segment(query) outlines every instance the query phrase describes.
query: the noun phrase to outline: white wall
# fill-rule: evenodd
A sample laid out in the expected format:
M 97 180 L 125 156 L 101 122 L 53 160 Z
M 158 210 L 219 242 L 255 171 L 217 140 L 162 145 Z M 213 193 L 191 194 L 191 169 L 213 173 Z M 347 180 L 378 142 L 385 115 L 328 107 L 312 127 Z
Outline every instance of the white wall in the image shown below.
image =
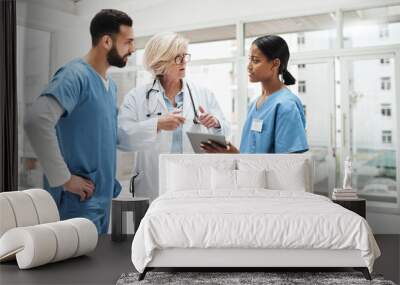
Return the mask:
M 89 22 L 84 18 L 68 13 L 52 9 L 46 6 L 38 5 L 34 2 L 17 1 L 17 21 L 18 25 L 44 31 L 51 32 L 50 55 L 50 73 L 53 74 L 57 69 L 68 61 L 76 57 L 84 55 L 90 48 Z
M 18 73 L 17 82 L 18 86 L 17 90 L 18 100 L 18 139 L 19 183 L 20 189 L 38 187 L 42 187 L 42 175 L 41 168 L 34 158 L 36 157 L 27 139 L 23 130 L 23 124 L 25 111 L 37 97 L 48 83 L 50 62 L 50 33 L 24 27 L 17 25 L 17 69 Z
M 52 33 L 51 46 L 51 72 L 53 75 L 56 70 L 67 62 L 74 58 L 83 56 L 89 51 L 91 44 L 90 38 L 90 34 L 87 27 L 87 30 L 84 26 L 79 32 L 71 30 L 64 30 L 56 31 Z

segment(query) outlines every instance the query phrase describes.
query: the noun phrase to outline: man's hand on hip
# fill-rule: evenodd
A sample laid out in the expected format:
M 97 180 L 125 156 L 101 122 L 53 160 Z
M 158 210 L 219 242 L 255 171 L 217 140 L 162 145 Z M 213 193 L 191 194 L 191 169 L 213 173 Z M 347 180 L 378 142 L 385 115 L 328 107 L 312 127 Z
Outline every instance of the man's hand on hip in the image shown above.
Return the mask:
M 65 190 L 78 195 L 80 196 L 80 201 L 84 201 L 92 196 L 95 189 L 93 182 L 87 179 L 75 175 L 71 175 L 71 178 L 63 185 Z

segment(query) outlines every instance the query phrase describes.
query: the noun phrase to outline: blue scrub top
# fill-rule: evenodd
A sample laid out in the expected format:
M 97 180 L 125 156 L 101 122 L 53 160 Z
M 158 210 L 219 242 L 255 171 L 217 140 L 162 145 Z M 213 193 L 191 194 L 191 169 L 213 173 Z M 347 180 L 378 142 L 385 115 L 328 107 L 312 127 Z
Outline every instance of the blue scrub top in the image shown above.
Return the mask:
M 182 125 L 180 125 L 177 129 L 173 131 L 173 136 L 171 149 L 171 153 L 183 153 L 182 136 Z M 177 109 L 182 109 L 183 107 L 183 91 L 181 91 L 176 95 L 175 100 L 175 101 L 177 105 L 176 107 L 173 106 L 166 95 L 164 91 L 162 91 L 163 97 L 168 110 L 171 113 Z
M 257 99 L 250 105 L 249 112 L 245 124 L 243 128 L 240 149 L 240 153 L 283 153 L 304 152 L 308 150 L 308 145 L 305 130 L 305 118 L 303 106 L 299 98 L 295 95 L 287 88 L 283 88 L 270 95 L 266 101 L 265 100 L 258 110 L 256 104 Z M 263 122 L 261 132 L 252 130 L 252 123 L 255 118 Z
M 77 217 L 84 217 L 93 221 L 100 233 L 107 233 L 108 228 L 110 207 L 112 198 L 117 196 L 121 190 L 121 185 L 115 180 L 116 174 L 117 115 L 116 94 L 116 84 L 110 79 L 108 92 L 99 74 L 87 63 L 82 59 L 77 59 L 70 62 L 58 70 L 41 96 L 53 96 L 66 111 L 56 125 L 56 130 L 58 141 L 62 155 L 71 173 L 90 179 L 95 185 L 94 195 L 83 202 L 79 202 L 80 196 L 63 190 L 63 186 L 50 188 L 45 178 L 45 188 L 53 195 L 59 208 L 61 219 L 67 219 Z

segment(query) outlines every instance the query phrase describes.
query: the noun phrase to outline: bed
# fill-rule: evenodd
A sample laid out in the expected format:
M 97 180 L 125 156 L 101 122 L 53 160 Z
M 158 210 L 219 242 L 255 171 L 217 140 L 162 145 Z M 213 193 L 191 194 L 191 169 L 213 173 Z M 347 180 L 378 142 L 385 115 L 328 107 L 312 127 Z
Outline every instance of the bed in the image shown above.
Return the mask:
M 138 279 L 143 279 L 147 271 L 155 268 L 190 267 L 230 267 L 242 270 L 246 268 L 295 267 L 351 267 L 362 271 L 366 278 L 370 280 L 374 262 L 380 252 L 368 223 L 360 216 L 334 203 L 324 196 L 313 194 L 313 162 L 307 154 L 296 154 L 284 155 L 276 154 L 254 155 L 191 154 L 177 155 L 160 155 L 160 196 L 151 204 L 136 233 L 132 245 L 132 261 L 136 269 L 141 273 Z

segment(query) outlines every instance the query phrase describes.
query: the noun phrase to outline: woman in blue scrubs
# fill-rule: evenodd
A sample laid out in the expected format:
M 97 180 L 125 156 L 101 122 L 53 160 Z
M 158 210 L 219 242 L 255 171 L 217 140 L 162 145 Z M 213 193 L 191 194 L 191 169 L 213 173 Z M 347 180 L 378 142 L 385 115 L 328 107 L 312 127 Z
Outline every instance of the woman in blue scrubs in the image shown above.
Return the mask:
M 305 130 L 305 117 L 302 103 L 299 98 L 288 89 L 286 85 L 293 85 L 296 81 L 287 69 L 289 57 L 289 50 L 286 41 L 277 35 L 268 35 L 257 38 L 252 44 L 250 52 L 248 68 L 249 78 L 251 82 L 260 82 L 262 86 L 262 93 L 250 106 L 247 118 L 243 128 L 240 147 L 240 151 L 234 146 L 229 143 L 227 147 L 222 147 L 211 141 L 202 145 L 203 149 L 210 153 L 299 153 L 307 151 L 309 147 L 307 142 Z

